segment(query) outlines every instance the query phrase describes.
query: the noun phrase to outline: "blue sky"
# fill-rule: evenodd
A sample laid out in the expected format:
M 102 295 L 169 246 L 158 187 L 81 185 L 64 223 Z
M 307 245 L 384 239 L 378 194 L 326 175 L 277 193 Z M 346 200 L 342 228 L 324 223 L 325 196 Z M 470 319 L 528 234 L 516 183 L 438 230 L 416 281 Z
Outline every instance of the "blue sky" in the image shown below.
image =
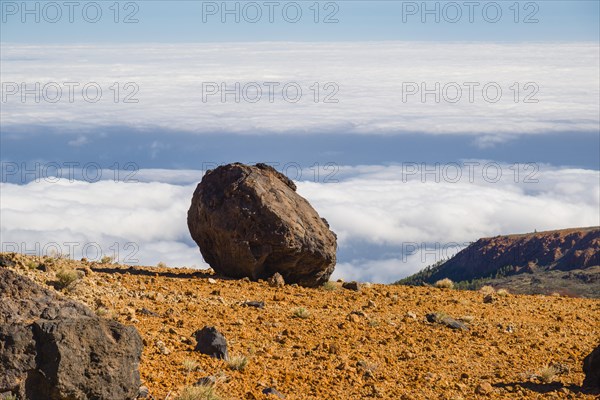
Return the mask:
M 512 1 L 454 2 L 358 1 L 346 0 L 331 2 L 323 1 L 273 2 L 269 5 L 262 1 L 255 2 L 166 1 L 146 0 L 130 2 L 121 1 L 116 8 L 113 0 L 93 2 L 79 2 L 70 8 L 57 1 L 58 7 L 48 7 L 49 1 L 21 2 L 2 0 L 2 42 L 36 43 L 143 42 L 179 43 L 184 42 L 248 41 L 367 41 L 371 40 L 444 41 L 598 41 L 598 23 L 599 3 L 595 1 Z M 238 11 L 231 14 L 224 12 L 237 7 Z M 26 10 L 35 10 L 39 10 L 28 15 Z M 68 19 L 71 10 L 73 22 Z
M 92 243 L 121 262 L 206 267 L 185 226 L 192 191 L 207 167 L 230 162 L 269 162 L 298 181 L 298 189 L 330 223 L 339 238 L 337 278 L 392 282 L 452 254 L 426 250 L 450 244 L 455 251 L 480 237 L 600 224 L 600 50 L 598 1 L 544 1 L 426 2 L 430 14 L 423 14 L 423 2 L 379 1 L 321 1 L 275 2 L 272 22 L 265 2 L 226 2 L 240 14 L 222 15 L 222 2 L 180 1 L 78 2 L 69 23 L 69 8 L 62 2 L 1 1 L 0 69 L 2 85 L 0 119 L 0 251 L 40 252 L 54 246 L 76 258 L 97 258 L 80 252 Z M 460 180 L 447 175 L 458 165 Z M 67 251 L 67 243 L 78 243 L 78 251 Z

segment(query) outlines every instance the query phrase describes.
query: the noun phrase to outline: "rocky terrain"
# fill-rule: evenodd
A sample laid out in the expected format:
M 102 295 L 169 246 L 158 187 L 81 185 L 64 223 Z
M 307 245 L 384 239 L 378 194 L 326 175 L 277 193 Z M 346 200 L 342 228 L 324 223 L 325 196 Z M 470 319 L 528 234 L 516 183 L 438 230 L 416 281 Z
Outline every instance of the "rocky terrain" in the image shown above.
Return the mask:
M 430 267 L 397 283 L 411 285 L 432 284 L 441 279 L 448 278 L 465 288 L 477 289 L 485 285 L 490 285 L 496 288 L 508 288 L 512 293 L 531 294 L 551 294 L 555 292 L 563 295 L 600 298 L 600 227 L 588 227 L 493 237 L 479 239 L 447 261 Z
M 211 270 L 172 269 L 161 267 L 128 267 L 105 262 L 74 261 L 62 258 L 0 254 L 0 266 L 32 279 L 49 291 L 83 303 L 98 316 L 137 328 L 144 344 L 139 370 L 146 399 L 358 399 L 367 398 L 402 399 L 597 399 L 600 392 L 584 387 L 583 359 L 600 343 L 600 304 L 599 300 L 556 296 L 534 296 L 421 287 L 357 284 L 330 282 L 319 288 L 284 285 L 278 280 L 253 282 L 248 279 L 235 280 L 217 275 Z M 191 392 L 185 388 L 199 382 L 215 386 L 202 397 L 178 397 Z M 209 335 L 211 326 L 221 333 L 228 346 L 228 355 L 224 357 L 220 339 Z M 598 355 L 587 363 L 598 365 Z M 203 351 L 200 340 L 212 350 Z

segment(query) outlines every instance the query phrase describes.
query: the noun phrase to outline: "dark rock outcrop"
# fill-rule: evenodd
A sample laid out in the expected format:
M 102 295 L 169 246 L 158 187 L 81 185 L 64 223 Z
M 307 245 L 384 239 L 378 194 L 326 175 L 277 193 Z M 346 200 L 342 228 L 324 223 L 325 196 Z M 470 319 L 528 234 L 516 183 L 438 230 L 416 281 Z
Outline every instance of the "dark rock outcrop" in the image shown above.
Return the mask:
M 600 389 L 600 345 L 599 345 L 587 356 L 586 356 L 583 362 L 583 370 L 585 374 L 585 379 L 583 385 L 589 387 Z
M 265 279 L 277 272 L 282 275 L 286 283 L 315 287 L 324 284 L 333 272 L 336 261 L 336 237 L 327 224 L 303 197 L 296 193 L 296 187 L 293 182 L 270 166 L 263 164 L 252 166 L 235 163 L 216 168 L 207 172 L 195 190 L 188 214 L 188 226 L 192 237 L 198 245 L 206 262 L 218 273 L 237 278 Z
M 101 319 L 85 306 L 74 301 L 65 299 L 8 269 L 0 267 L 0 371 L 0 392 L 10 392 L 22 399 L 78 400 L 83 399 L 135 399 L 141 382 L 138 368 L 142 349 L 142 342 L 136 328 L 123 326 L 117 322 Z
M 196 338 L 197 344 L 194 350 L 215 358 L 227 360 L 229 359 L 227 342 L 224 336 L 214 327 L 205 327 L 197 331 L 192 335 Z

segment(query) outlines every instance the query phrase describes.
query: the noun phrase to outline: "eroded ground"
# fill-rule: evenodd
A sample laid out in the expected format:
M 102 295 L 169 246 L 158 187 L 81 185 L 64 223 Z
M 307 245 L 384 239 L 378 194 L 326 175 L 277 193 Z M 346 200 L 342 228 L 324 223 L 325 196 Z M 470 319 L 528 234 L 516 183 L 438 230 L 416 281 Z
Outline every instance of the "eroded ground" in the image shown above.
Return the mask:
M 10 255 L 15 264 L 11 267 L 43 284 L 54 285 L 57 270 L 77 268 L 83 276 L 60 292 L 85 303 L 100 314 L 137 327 L 144 340 L 145 347 L 140 368 L 143 382 L 155 399 L 174 399 L 182 388 L 210 375 L 218 376 L 217 391 L 225 399 L 263 399 L 262 389 L 273 387 L 290 399 L 359 399 L 371 397 L 393 399 L 496 399 L 545 398 L 596 399 L 597 395 L 582 390 L 582 359 L 598 344 L 600 337 L 600 300 L 547 296 L 496 295 L 492 303 L 484 303 L 482 293 L 422 287 L 372 285 L 356 292 L 340 288 L 338 284 L 319 289 L 296 287 L 271 288 L 266 282 L 221 279 L 208 271 L 161 268 L 131 268 L 110 264 Z M 214 325 L 226 336 L 231 356 L 242 355 L 248 357 L 248 366 L 242 371 L 231 370 L 227 363 L 195 352 L 192 333 L 206 325 Z M 442 312 L 467 322 L 468 330 L 453 330 L 446 326 L 427 322 L 425 315 L 432 312 Z M 557 374 L 546 383 L 539 377 L 544 367 L 555 364 Z M 243 305 L 248 300 L 265 301 L 263 309 Z M 198 368 L 189 372 L 190 361 L 196 361 Z

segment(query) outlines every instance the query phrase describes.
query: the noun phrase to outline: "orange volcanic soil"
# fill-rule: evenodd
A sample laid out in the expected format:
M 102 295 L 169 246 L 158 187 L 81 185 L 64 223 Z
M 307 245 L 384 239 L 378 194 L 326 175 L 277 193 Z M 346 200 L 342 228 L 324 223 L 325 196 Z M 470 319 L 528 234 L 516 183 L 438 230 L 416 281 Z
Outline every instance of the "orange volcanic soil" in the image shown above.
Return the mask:
M 65 268 L 80 269 L 82 277 L 59 292 L 86 304 L 100 315 L 138 328 L 145 345 L 140 369 L 143 382 L 155 399 L 175 399 L 182 389 L 209 375 L 217 377 L 216 392 L 224 399 L 266 399 L 262 389 L 273 387 L 288 399 L 359 399 L 373 397 L 387 399 L 594 399 L 598 397 L 579 388 L 583 380 L 582 360 L 598 343 L 600 336 L 600 300 L 574 298 L 495 294 L 492 302 L 484 302 L 484 293 L 424 287 L 365 285 L 357 292 L 341 288 L 338 282 L 316 289 L 288 286 L 274 288 L 263 282 L 224 279 L 208 271 L 151 267 L 131 267 L 55 258 L 3 254 L 17 263 L 12 268 L 46 286 L 56 281 L 56 272 Z M 194 351 L 195 343 L 192 333 L 207 325 L 215 326 L 227 338 L 230 356 L 246 356 L 249 363 L 242 371 L 234 370 L 225 361 L 214 359 Z M 439 311 L 464 322 L 469 330 L 454 330 L 442 324 L 428 322 L 425 315 Z M 546 381 L 541 377 L 544 368 L 553 364 L 555 375 Z M 243 305 L 248 300 L 265 301 L 262 309 Z

